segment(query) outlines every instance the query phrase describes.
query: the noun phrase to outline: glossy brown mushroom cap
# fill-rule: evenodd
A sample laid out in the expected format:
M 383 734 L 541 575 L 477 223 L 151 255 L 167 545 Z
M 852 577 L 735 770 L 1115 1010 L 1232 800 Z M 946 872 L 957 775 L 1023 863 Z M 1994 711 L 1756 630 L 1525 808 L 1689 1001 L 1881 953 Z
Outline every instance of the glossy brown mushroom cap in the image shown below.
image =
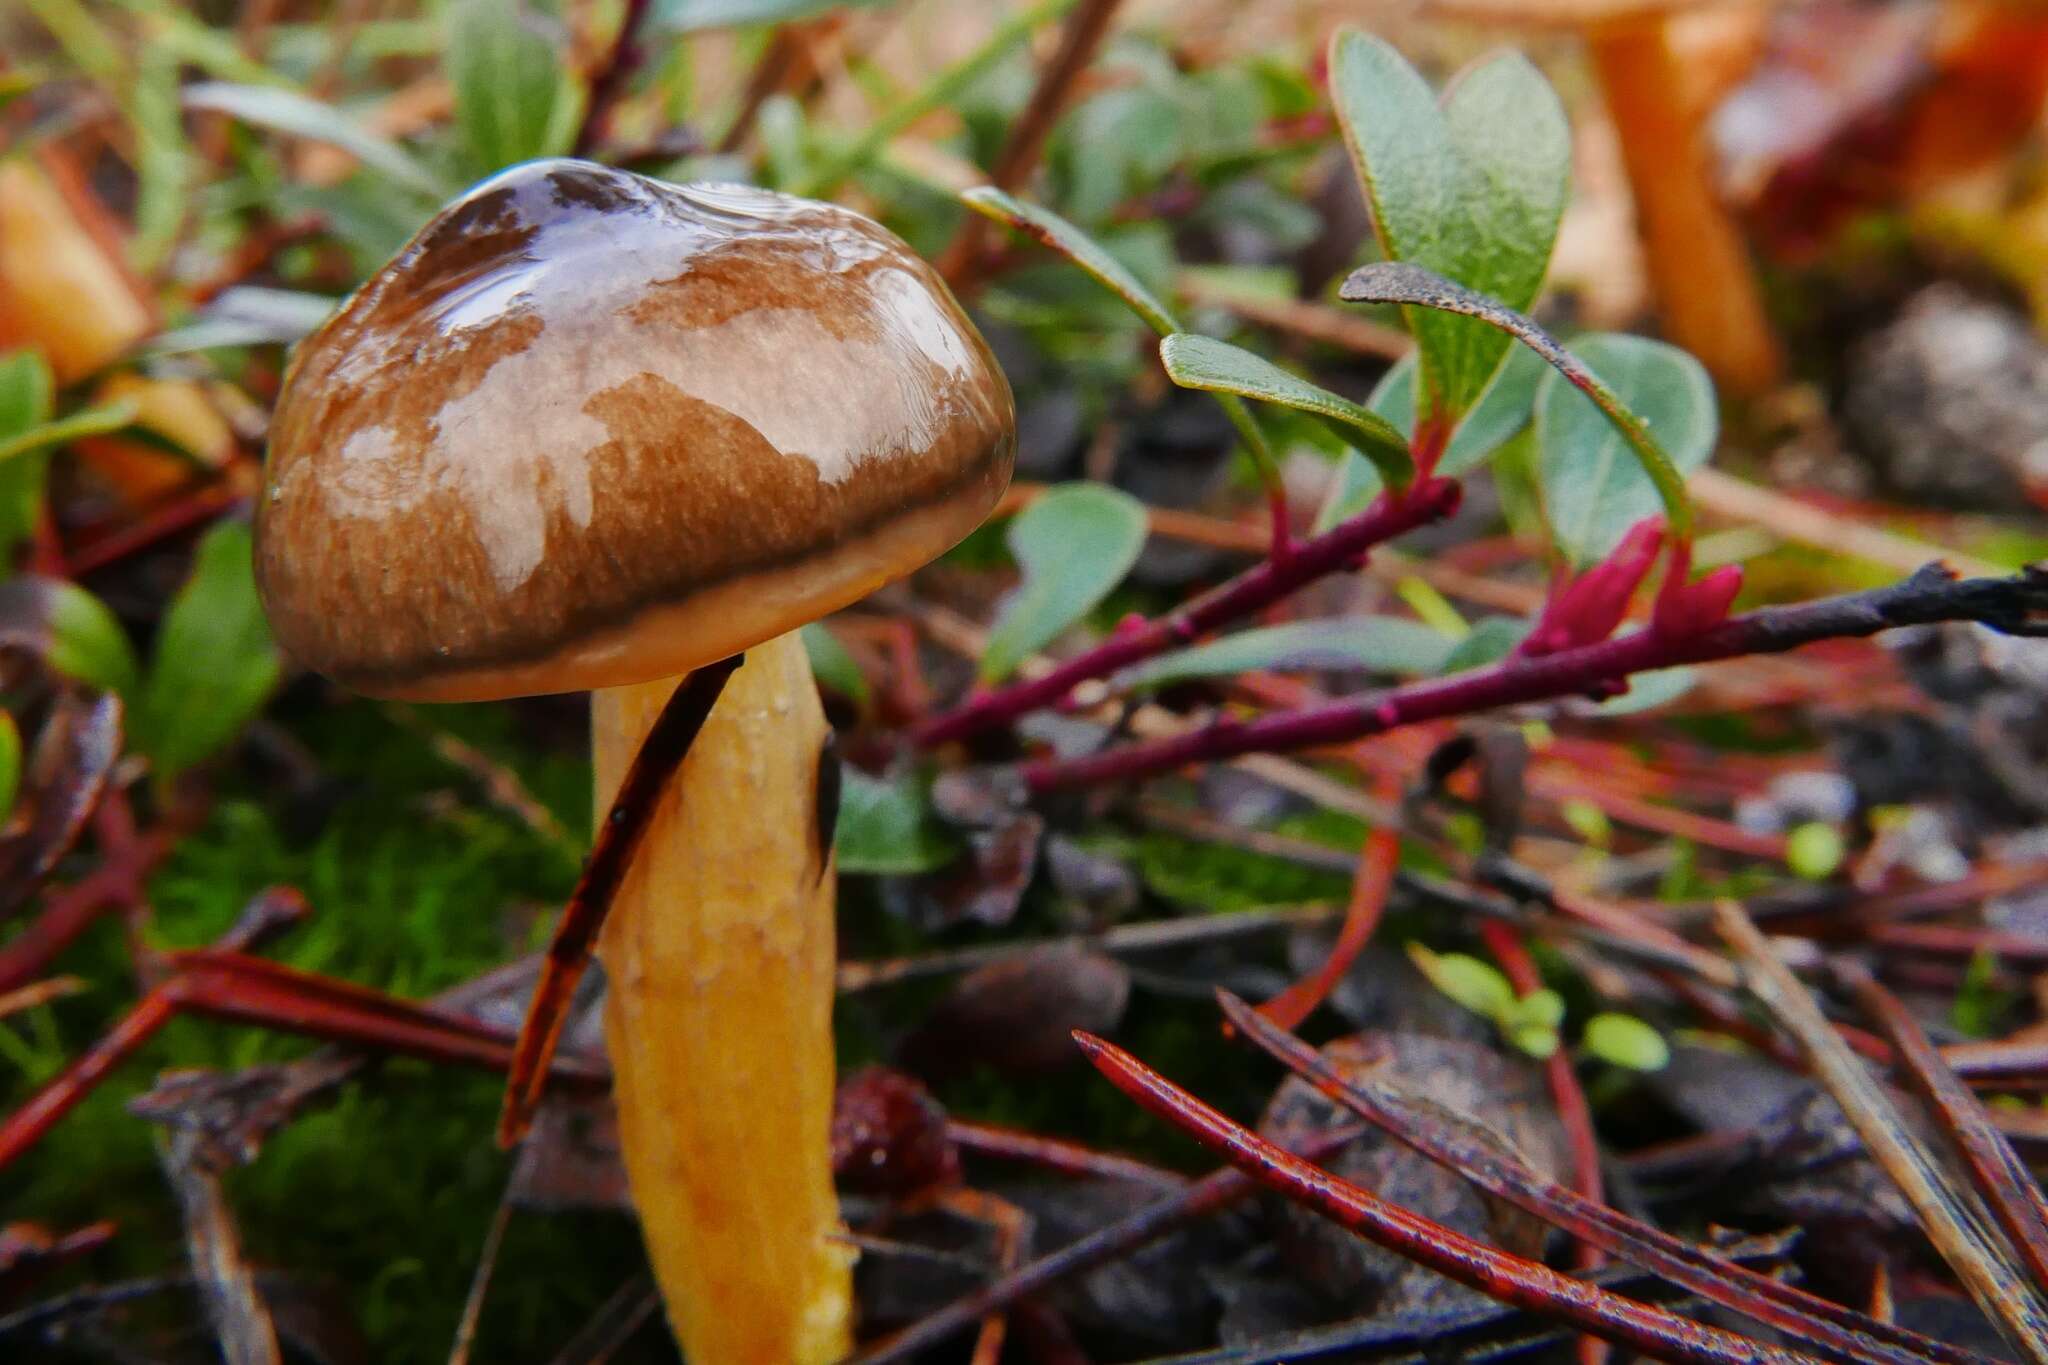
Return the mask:
M 430 700 L 471 700 L 622 685 L 676 675 L 818 618 L 935 558 L 981 522 L 1006 487 L 1015 450 L 1012 395 L 988 348 L 930 267 L 880 225 L 840 207 L 732 185 L 675 186 L 589 163 L 561 160 L 521 165 L 481 184 L 439 215 L 296 352 L 273 424 L 256 540 L 258 586 L 280 644 L 303 664 L 367 694 Z

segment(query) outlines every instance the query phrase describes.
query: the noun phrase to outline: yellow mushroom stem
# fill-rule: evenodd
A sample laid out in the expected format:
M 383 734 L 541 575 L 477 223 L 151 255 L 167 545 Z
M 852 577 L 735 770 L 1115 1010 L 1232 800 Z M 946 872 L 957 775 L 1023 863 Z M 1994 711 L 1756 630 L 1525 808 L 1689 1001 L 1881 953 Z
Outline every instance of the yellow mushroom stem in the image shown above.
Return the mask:
M 852 1251 L 842 1237 L 830 1168 L 829 1135 L 833 1095 L 834 879 L 829 847 L 821 848 L 816 784 L 827 731 L 802 642 L 793 632 L 748 651 L 667 790 L 610 910 L 598 949 L 608 977 L 606 1026 L 625 1165 L 646 1244 L 674 1331 L 691 1365 L 823 1365 L 850 1349 Z M 676 679 L 593 693 L 597 810 L 605 810 Z
M 1768 389 L 1780 379 L 1783 361 L 1746 243 L 1715 182 L 1705 127 L 1707 110 L 1687 81 L 1687 59 L 1672 44 L 1669 20 L 1653 18 L 1613 22 L 1588 32 L 1588 47 L 1623 153 L 1652 284 L 1668 338 L 1696 355 L 1726 391 L 1749 395 Z

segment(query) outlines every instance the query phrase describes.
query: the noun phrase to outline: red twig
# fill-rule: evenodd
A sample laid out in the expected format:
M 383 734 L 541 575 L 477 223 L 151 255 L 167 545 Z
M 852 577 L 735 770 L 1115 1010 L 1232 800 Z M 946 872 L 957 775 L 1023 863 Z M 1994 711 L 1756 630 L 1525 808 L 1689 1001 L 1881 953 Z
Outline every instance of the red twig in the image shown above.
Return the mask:
M 1370 832 L 1355 872 L 1343 924 L 1326 960 L 1315 970 L 1260 1006 L 1260 1012 L 1282 1028 L 1294 1029 L 1329 996 L 1370 941 L 1385 908 L 1398 866 L 1400 835 L 1398 826 L 1385 822 Z M 1390 806 L 1400 798 L 1399 780 L 1391 773 L 1383 773 L 1374 796 Z
M 1192 642 L 1230 622 L 1251 616 L 1319 577 L 1357 565 L 1372 548 L 1414 528 L 1452 513 L 1462 492 L 1455 480 L 1433 479 L 1417 484 L 1401 501 L 1380 500 L 1364 512 L 1320 536 L 1292 545 L 1285 558 L 1270 558 L 1163 617 L 1119 631 L 1109 639 L 1042 676 L 971 698 L 958 708 L 930 719 L 911 731 L 914 743 L 925 747 L 960 739 L 1060 702 L 1078 683 L 1099 678 Z
M 1259 1182 L 1320 1213 L 1346 1229 L 1501 1302 L 1559 1320 L 1661 1359 L 1689 1365 L 1808 1365 L 1815 1357 L 1753 1341 L 1608 1292 L 1535 1262 L 1500 1251 L 1385 1201 L 1264 1139 L 1201 1102 L 1114 1045 L 1084 1033 L 1076 1033 L 1077 1043 L 1112 1083 L 1151 1112 L 1190 1134 Z
M 273 891 L 257 899 L 218 947 L 169 953 L 170 974 L 98 1041 L 0 1125 L 0 1168 L 29 1148 L 113 1070 L 143 1046 L 177 1013 L 192 1013 L 447 1063 L 505 1071 L 514 1057 L 511 1033 L 462 1015 L 416 1004 L 358 985 L 281 966 L 241 951 L 304 916 L 305 905 L 295 892 Z M 608 1075 L 602 1065 L 567 1056 L 554 1062 L 555 1076 L 600 1084 Z
M 2030 569 L 2008 578 L 1958 580 L 1940 565 L 1930 565 L 1902 582 L 1874 591 L 1761 610 L 1730 618 L 1707 631 L 1677 637 L 1651 629 L 1534 658 L 1516 656 L 1496 665 L 1248 721 L 1229 718 L 1169 739 L 1118 746 L 1081 758 L 1039 760 L 1022 765 L 1023 778 L 1037 791 L 1131 780 L 1182 767 L 1257 752 L 1284 752 L 1350 741 L 1417 723 L 1572 695 L 1608 696 L 1633 673 L 1749 655 L 1780 652 L 1819 640 L 1869 635 L 1898 626 L 1970 619 L 2015 634 L 2040 633 L 2032 616 L 2048 608 L 2048 569 Z M 972 702 L 955 717 L 975 710 Z
M 1589 1104 L 1567 1050 L 1561 1045 L 1544 1061 L 1549 1087 L 1568 1141 L 1574 1189 L 1592 1204 L 1604 1203 L 1598 1140 Z M 1482 921 L 1478 927 L 1481 937 L 1518 995 L 1526 996 L 1544 988 L 1540 974 L 1519 931 L 1499 921 Z M 1574 1263 L 1582 1270 L 1594 1269 L 1605 1262 L 1599 1248 L 1590 1241 L 1580 1240 Z M 1593 1338 L 1582 1338 L 1580 1360 L 1592 1365 L 1605 1358 L 1604 1350 L 1585 1350 Z
M 1218 991 L 1224 1013 L 1251 1041 L 1339 1104 L 1481 1188 L 1630 1263 L 1797 1338 L 1802 1347 L 1835 1360 L 1912 1365 L 1931 1359 L 1957 1365 L 1980 1360 L 1974 1354 L 1858 1313 L 1651 1227 L 1579 1194 L 1441 1122 L 1388 1085 L 1344 1077 L 1307 1044 L 1267 1023 L 1243 1000 Z
M 944 1135 L 962 1150 L 984 1156 L 1024 1162 L 1072 1175 L 1101 1177 L 1175 1190 L 1187 1187 L 1187 1178 L 1136 1159 L 1021 1130 L 948 1116 Z

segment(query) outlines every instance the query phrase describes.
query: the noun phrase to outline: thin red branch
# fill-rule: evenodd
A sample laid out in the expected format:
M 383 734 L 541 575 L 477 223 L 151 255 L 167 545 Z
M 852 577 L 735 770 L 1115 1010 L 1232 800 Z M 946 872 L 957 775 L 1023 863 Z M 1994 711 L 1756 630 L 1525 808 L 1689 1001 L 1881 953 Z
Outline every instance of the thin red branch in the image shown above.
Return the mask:
M 1346 1078 L 1305 1043 L 1265 1022 L 1248 1004 L 1224 991 L 1218 996 L 1226 1016 L 1256 1045 L 1342 1106 L 1484 1190 L 1625 1261 L 1793 1336 L 1802 1347 L 1835 1360 L 1910 1365 L 1932 1360 L 1958 1365 L 1980 1359 L 1971 1353 L 1872 1318 L 1742 1266 L 1718 1252 L 1698 1247 L 1582 1196 L 1437 1119 L 1389 1085 Z
M 1317 537 L 1292 545 L 1285 558 L 1270 558 L 1167 615 L 1115 633 L 1109 639 L 1041 676 L 971 698 L 958 708 L 930 719 L 910 732 L 914 743 L 924 747 L 961 739 L 1058 703 L 1081 682 L 1103 677 L 1194 641 L 1226 624 L 1251 616 L 1322 576 L 1359 565 L 1372 548 L 1455 510 L 1462 491 L 1453 480 L 1433 479 L 1419 483 L 1399 502 L 1382 498 L 1364 512 Z
M 1297 1028 L 1332 992 L 1368 944 L 1380 920 L 1390 895 L 1399 858 L 1400 829 L 1392 822 L 1380 824 L 1369 834 L 1355 871 L 1343 924 L 1328 956 L 1318 968 L 1260 1006 L 1261 1014 L 1285 1029 Z M 1382 773 L 1375 796 L 1389 806 L 1400 799 L 1399 779 L 1390 773 Z
M 1567 1050 L 1560 1045 L 1545 1061 L 1546 1074 L 1553 1101 L 1567 1137 L 1572 1169 L 1572 1187 L 1591 1204 L 1604 1203 L 1599 1146 L 1591 1109 Z M 1481 921 L 1479 934 L 1518 995 L 1526 996 L 1544 988 L 1537 966 L 1519 931 L 1499 921 Z M 1574 1264 L 1583 1271 L 1598 1268 L 1605 1259 L 1596 1243 L 1581 1239 Z M 1597 1360 L 1588 1360 L 1586 1365 L 1597 1365 Z
M 1651 629 L 1534 658 L 1516 656 L 1492 666 L 1247 721 L 1227 717 L 1169 739 L 1118 746 L 1079 759 L 1042 759 L 1023 765 L 1023 778 L 1037 792 L 1129 780 L 1255 752 L 1276 753 L 1347 742 L 1409 725 L 1571 695 L 1611 696 L 1634 673 L 1737 657 L 1780 652 L 1825 639 L 1868 636 L 1893 627 L 1970 619 L 2015 634 L 2039 633 L 2034 615 L 2048 609 L 2048 569 L 2030 569 L 2008 578 L 1957 580 L 1940 565 L 1930 565 L 1904 581 L 1878 590 L 1746 613 L 1696 635 L 1676 638 Z
M 1237 1169 L 1352 1232 L 1496 1300 L 1561 1321 L 1664 1360 L 1690 1365 L 1808 1365 L 1816 1358 L 1745 1338 L 1615 1294 L 1530 1260 L 1505 1253 L 1410 1212 L 1329 1173 L 1244 1128 L 1106 1041 L 1077 1031 L 1076 1041 L 1104 1076 L 1142 1106 L 1226 1157 Z
M 610 117 L 631 78 L 641 65 L 644 56 L 640 41 L 640 30 L 651 7 L 650 0 L 627 0 L 619 28 L 604 64 L 592 76 L 584 118 L 575 137 L 571 155 L 588 156 L 609 130 Z
M 948 1116 L 944 1135 L 962 1150 L 982 1156 L 1025 1162 L 1069 1175 L 1101 1177 L 1174 1190 L 1187 1187 L 1187 1178 L 1137 1159 L 1022 1130 Z

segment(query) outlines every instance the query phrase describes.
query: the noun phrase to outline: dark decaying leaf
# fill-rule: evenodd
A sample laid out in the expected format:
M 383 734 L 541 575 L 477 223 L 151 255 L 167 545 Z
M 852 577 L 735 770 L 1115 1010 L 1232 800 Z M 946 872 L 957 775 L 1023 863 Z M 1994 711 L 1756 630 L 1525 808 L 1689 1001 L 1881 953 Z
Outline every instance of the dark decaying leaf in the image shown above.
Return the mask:
M 120 753 L 122 706 L 119 696 L 107 692 L 89 700 L 67 691 L 59 693 L 35 741 L 20 799 L 28 814 L 27 828 L 0 839 L 0 913 L 15 907 L 46 877 L 61 856 L 74 844 L 105 791 L 107 780 Z
M 904 1064 L 919 1075 L 936 1078 L 955 1074 L 981 1064 L 1006 1073 L 1030 1075 L 1061 1069 L 1081 1061 L 1070 1036 L 1075 1029 L 1112 1031 L 1122 1017 L 1130 992 L 1129 972 L 1116 960 L 1081 947 L 1058 945 L 975 971 L 962 978 L 934 1007 L 900 1049 Z
M 931 787 L 931 808 L 954 843 L 966 853 L 912 882 L 915 918 L 927 931 L 970 922 L 997 928 L 1011 922 L 1035 871 L 1047 821 L 1028 807 L 1010 775 L 985 768 L 944 773 Z
M 1548 1101 L 1541 1069 L 1483 1045 L 1416 1034 L 1369 1033 L 1345 1037 L 1325 1047 L 1323 1056 L 1345 1074 L 1398 1087 L 1406 1100 L 1468 1137 L 1559 1180 L 1565 1168 L 1566 1141 Z M 1331 1307 L 1370 1307 L 1378 1314 L 1439 1311 L 1472 1296 L 1464 1289 L 1295 1205 L 1274 1201 L 1281 1252 L 1289 1268 Z M 1524 1256 L 1539 1256 L 1547 1236 L 1544 1224 L 1503 1201 L 1487 1197 L 1458 1176 L 1376 1129 L 1358 1138 L 1324 1166 L 1434 1221 Z M 1291 1143 L 1351 1121 L 1348 1115 L 1305 1081 L 1291 1077 L 1278 1089 L 1258 1125 L 1263 1135 Z

